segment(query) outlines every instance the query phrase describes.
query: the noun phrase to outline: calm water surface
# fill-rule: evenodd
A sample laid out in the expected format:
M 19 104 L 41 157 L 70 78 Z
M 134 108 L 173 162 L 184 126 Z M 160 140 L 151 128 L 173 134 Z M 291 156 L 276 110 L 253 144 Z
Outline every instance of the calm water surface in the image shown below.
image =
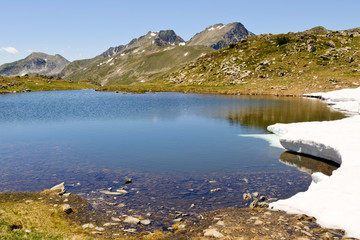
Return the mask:
M 188 211 L 190 205 L 195 204 L 191 211 L 200 211 L 230 206 L 245 206 L 241 199 L 244 192 L 258 191 L 270 197 L 284 198 L 306 189 L 311 181 L 307 173 L 291 166 L 293 158 L 282 154 L 282 162 L 278 161 L 283 149 L 271 147 L 265 140 L 240 136 L 246 134 L 267 134 L 266 127 L 271 124 L 279 122 L 293 122 L 337 119 L 344 117 L 339 113 L 330 111 L 325 104 L 315 100 L 294 98 L 250 97 L 172 93 L 125 94 L 86 90 L 84 91 L 64 91 L 40 92 L 0 95 L 0 192 L 25 191 L 40 191 L 58 183 L 64 181 L 69 191 L 83 196 L 91 201 L 95 207 L 106 209 L 111 204 L 125 204 L 121 211 L 165 213 L 175 210 Z M 114 189 L 125 188 L 129 194 L 115 198 L 104 196 L 100 191 L 110 187 Z M 132 178 L 133 183 L 125 186 L 124 178 Z M 221 188 L 221 192 L 209 193 L 214 188 Z M 107 205 L 105 200 L 113 202 Z

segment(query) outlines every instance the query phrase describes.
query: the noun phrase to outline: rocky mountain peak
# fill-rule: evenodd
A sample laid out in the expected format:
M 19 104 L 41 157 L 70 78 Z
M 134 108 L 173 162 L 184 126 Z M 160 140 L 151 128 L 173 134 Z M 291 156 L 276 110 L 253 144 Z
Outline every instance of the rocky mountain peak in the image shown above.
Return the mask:
M 161 30 L 157 35 L 154 41 L 157 46 L 161 46 L 178 45 L 183 45 L 185 42 L 182 38 L 177 35 L 176 34 L 173 30 Z
M 249 36 L 253 36 L 254 34 L 248 31 L 244 26 L 244 25 L 238 22 L 234 22 L 226 25 L 220 23 L 211 26 L 207 28 L 201 32 L 197 34 L 186 43 L 189 45 L 199 45 L 211 47 L 215 49 L 220 49 L 225 47 L 230 44 L 239 42 L 243 39 Z
M 111 47 L 107 50 L 98 56 L 100 56 L 105 58 L 107 57 L 111 57 L 126 49 L 138 48 L 142 47 L 146 47 L 150 45 L 160 46 L 160 47 L 176 45 L 185 45 L 185 41 L 180 37 L 172 30 L 162 30 L 158 32 L 154 32 L 150 31 L 145 35 L 141 36 L 142 37 L 132 39 L 128 44 L 124 45 L 120 45 L 116 47 Z

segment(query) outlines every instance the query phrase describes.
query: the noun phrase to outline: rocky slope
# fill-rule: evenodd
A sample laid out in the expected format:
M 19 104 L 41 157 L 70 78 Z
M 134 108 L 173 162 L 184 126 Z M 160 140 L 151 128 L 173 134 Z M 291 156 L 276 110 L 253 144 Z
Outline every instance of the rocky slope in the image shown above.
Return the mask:
M 271 94 L 285 95 L 290 94 L 301 94 L 311 92 L 328 91 L 333 89 L 358 86 L 360 82 L 360 28 L 342 31 L 333 31 L 327 30 L 322 27 L 317 27 L 304 32 L 274 35 L 268 34 L 251 37 L 239 43 L 206 55 L 187 65 L 169 77 L 168 82 L 175 86 L 189 86 L 219 88 L 223 87 L 229 89 L 234 93 Z
M 61 75 L 65 78 L 77 81 L 86 79 L 95 81 L 103 85 L 116 84 L 129 84 L 135 82 L 141 82 L 154 79 L 170 73 L 178 69 L 183 64 L 189 62 L 206 53 L 213 50 L 210 48 L 199 46 L 185 46 L 185 42 L 181 37 L 177 36 L 173 30 L 167 30 L 158 32 L 149 32 L 145 35 L 135 39 L 126 45 L 121 45 L 114 48 L 110 48 L 106 51 L 93 59 L 75 61 L 70 64 L 62 71 Z
M 250 36 L 254 36 L 254 34 L 248 31 L 242 24 L 238 22 L 234 22 L 226 25 L 222 24 L 216 24 L 211 26 L 207 28 L 203 31 L 197 34 L 188 41 L 186 45 L 196 45 L 207 46 L 216 49 L 221 49 L 231 44 L 237 43 L 246 38 Z
M 5 64 L 0 67 L 0 76 L 13 76 L 31 74 L 55 75 L 61 72 L 70 62 L 59 54 L 54 55 L 50 55 L 43 53 L 38 52 L 34 52 L 24 59 L 14 62 Z

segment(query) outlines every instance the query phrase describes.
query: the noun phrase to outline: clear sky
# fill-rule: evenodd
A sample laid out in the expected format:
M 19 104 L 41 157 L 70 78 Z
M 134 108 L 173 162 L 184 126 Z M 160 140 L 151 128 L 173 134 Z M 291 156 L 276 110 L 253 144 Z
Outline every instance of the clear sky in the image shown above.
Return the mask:
M 0 64 L 22 59 L 34 51 L 44 52 L 50 54 L 60 54 L 71 61 L 81 59 L 94 57 L 112 46 L 116 46 L 128 43 L 132 39 L 145 34 L 149 31 L 172 29 L 185 40 L 189 40 L 193 35 L 216 23 L 241 22 L 250 31 L 256 34 L 298 32 L 320 25 L 332 30 L 342 30 L 351 28 L 360 27 L 360 0 L 260 0 L 247 1 L 237 0 L 183 0 L 177 1 L 165 0 L 100 0 L 1 0 L 0 5 Z

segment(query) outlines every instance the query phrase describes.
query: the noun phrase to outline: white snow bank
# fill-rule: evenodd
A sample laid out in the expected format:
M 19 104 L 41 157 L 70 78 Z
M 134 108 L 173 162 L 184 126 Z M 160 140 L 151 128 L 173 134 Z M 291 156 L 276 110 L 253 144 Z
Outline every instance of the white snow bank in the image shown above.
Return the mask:
M 305 96 L 309 96 L 322 98 L 324 100 L 329 104 L 331 104 L 333 108 L 343 111 L 346 111 L 354 113 L 360 113 L 360 86 L 359 88 L 351 89 L 343 89 L 341 90 L 324 93 L 324 92 L 308 94 L 305 94 Z
M 340 228 L 346 231 L 347 236 L 360 238 L 360 204 L 357 202 L 360 197 L 360 158 L 358 152 L 360 149 L 360 117 L 359 115 L 340 120 L 323 122 L 315 122 L 284 124 L 276 124 L 268 127 L 269 130 L 279 135 L 281 144 L 287 149 L 320 157 L 332 160 L 341 164 L 340 168 L 333 172 L 332 176 L 328 177 L 318 173 L 312 175 L 313 181 L 306 192 L 301 192 L 290 198 L 285 200 L 280 200 L 270 204 L 270 208 L 280 210 L 284 210 L 290 213 L 302 213 L 316 217 L 319 224 L 329 228 Z M 328 93 L 323 93 L 311 94 L 321 97 L 327 101 L 340 103 L 353 102 L 360 103 L 360 88 L 349 90 L 341 90 Z M 352 110 L 350 104 L 343 104 L 344 110 L 348 111 Z

